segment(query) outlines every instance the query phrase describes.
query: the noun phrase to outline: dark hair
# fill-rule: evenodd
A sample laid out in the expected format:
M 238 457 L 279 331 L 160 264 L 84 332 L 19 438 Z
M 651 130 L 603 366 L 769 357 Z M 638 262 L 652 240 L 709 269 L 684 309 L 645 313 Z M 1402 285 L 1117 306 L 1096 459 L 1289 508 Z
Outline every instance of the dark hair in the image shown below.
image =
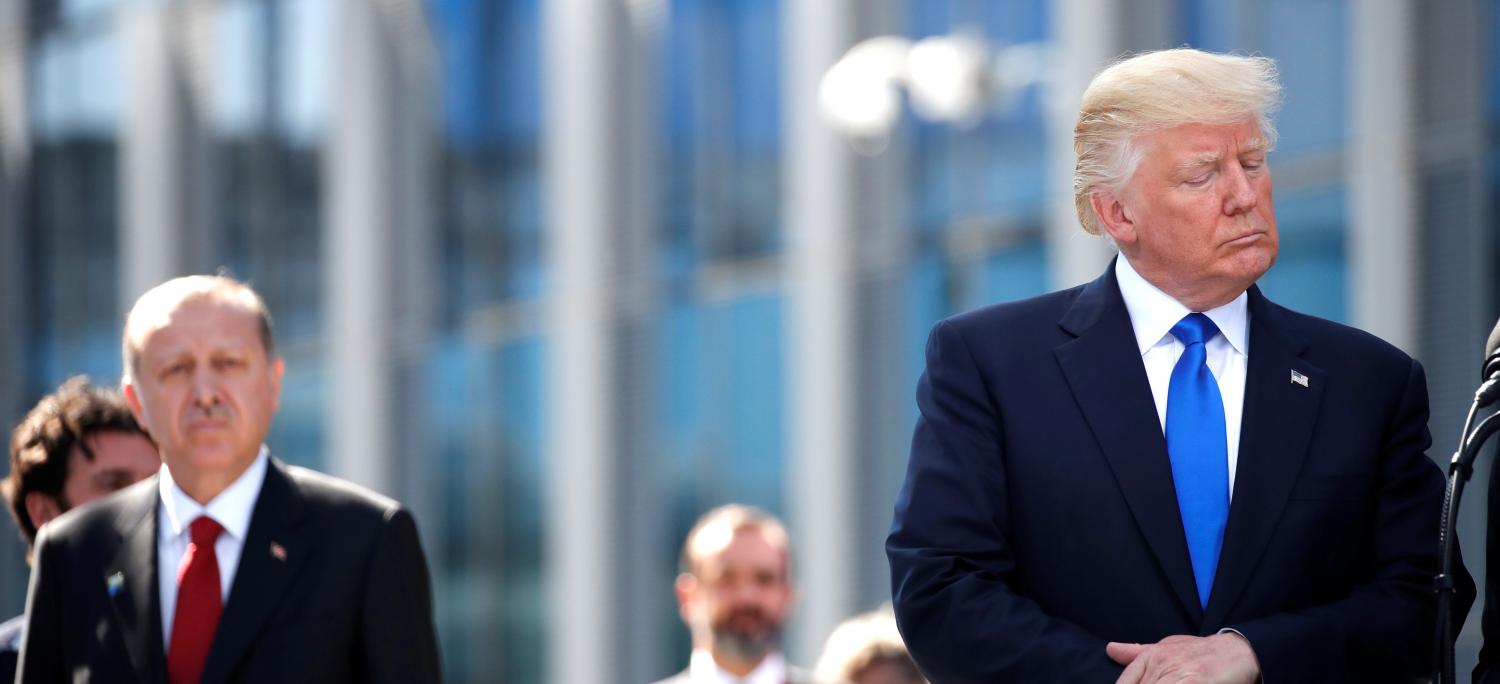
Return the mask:
M 85 440 L 94 433 L 110 431 L 146 434 L 137 423 L 121 396 L 115 391 L 91 384 L 81 375 L 70 378 L 54 392 L 44 397 L 12 432 L 10 443 L 10 473 L 0 484 L 0 491 L 7 500 L 22 537 L 29 545 L 34 543 L 37 529 L 26 508 L 26 496 L 34 491 L 52 496 L 64 510 L 70 506 L 62 494 L 69 472 L 69 457 L 75 447 L 90 461 L 95 457 Z

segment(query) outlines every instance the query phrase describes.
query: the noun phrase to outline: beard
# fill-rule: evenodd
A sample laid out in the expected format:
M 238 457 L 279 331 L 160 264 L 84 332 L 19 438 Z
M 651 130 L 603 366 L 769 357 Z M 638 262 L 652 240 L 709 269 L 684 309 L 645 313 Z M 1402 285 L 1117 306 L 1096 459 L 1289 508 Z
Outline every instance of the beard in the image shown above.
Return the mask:
M 720 656 L 748 663 L 756 662 L 767 654 L 779 636 L 781 626 L 759 609 L 746 608 L 731 612 L 722 620 L 710 626 L 715 650 Z

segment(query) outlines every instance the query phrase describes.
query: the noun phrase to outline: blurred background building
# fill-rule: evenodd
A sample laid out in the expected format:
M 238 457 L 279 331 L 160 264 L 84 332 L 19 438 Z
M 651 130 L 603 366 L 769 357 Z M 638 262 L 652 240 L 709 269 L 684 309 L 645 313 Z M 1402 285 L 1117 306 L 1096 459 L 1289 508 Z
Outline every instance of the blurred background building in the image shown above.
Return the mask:
M 1099 67 L 1125 51 L 1185 45 L 1268 54 L 1279 61 L 1287 91 L 1275 168 L 1283 254 L 1261 286 L 1281 304 L 1376 331 L 1418 357 L 1429 370 L 1435 460 L 1445 462 L 1476 381 L 1483 341 L 1500 306 L 1495 211 L 1500 200 L 1500 14 L 1494 0 L 553 0 L 2 0 L 0 33 L 0 416 L 11 426 L 37 398 L 77 371 L 115 382 L 122 313 L 145 287 L 177 274 L 224 269 L 259 288 L 273 309 L 289 370 L 270 448 L 285 460 L 327 470 L 400 498 L 417 512 L 434 574 L 442 652 L 453 682 L 645 682 L 684 667 L 689 646 L 670 591 L 679 541 L 700 511 L 734 499 L 782 514 L 793 531 L 801 602 L 786 641 L 793 661 L 808 665 L 836 622 L 889 598 L 883 541 L 915 417 L 913 393 L 929 325 L 954 312 L 1093 279 L 1111 254 L 1077 228 L 1070 195 L 1071 131 L 1079 94 Z M 862 40 L 944 38 L 943 49 L 894 63 L 903 82 L 824 81 L 833 66 Z M 27 579 L 21 544 L 0 538 L 0 613 L 20 612 Z M 1481 575 L 1485 465 L 1462 513 L 1470 568 Z M 946 121 L 923 93 L 936 90 L 979 107 Z M 1461 668 L 1472 664 L 1479 639 L 1476 609 L 1461 640 Z M 881 124 L 851 137 L 849 115 Z

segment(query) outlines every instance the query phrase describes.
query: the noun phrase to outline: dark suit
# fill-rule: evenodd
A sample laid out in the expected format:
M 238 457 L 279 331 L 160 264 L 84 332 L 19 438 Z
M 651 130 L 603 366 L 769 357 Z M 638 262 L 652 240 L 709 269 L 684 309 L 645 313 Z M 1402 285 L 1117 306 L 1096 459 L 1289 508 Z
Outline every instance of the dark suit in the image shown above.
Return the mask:
M 9 682 L 14 681 L 14 676 L 18 666 L 19 644 L 25 625 L 25 615 L 20 615 L 12 618 L 0 624 L 0 682 Z
M 253 512 L 240 560 L 204 672 L 203 682 L 435 682 L 440 680 L 428 571 L 412 516 L 395 502 L 337 479 L 272 459 Z M 27 610 L 29 620 L 22 648 L 19 682 L 71 682 L 81 670 L 101 682 L 164 682 L 165 666 L 156 561 L 159 497 L 155 476 L 95 504 L 68 513 L 46 526 L 38 537 Z
M 1173 634 L 1210 635 L 1228 626 L 1246 635 L 1269 682 L 1397 681 L 1430 674 L 1435 617 L 1434 577 L 1443 477 L 1424 452 L 1430 444 L 1425 376 L 1419 363 L 1370 334 L 1277 307 L 1252 287 L 1248 295 L 1249 351 L 1236 479 L 1216 577 L 1206 608 L 1200 608 L 1161 425 L 1113 268 L 1090 284 L 1020 302 L 993 306 L 944 320 L 933 329 L 917 394 L 920 415 L 888 545 L 897 621 L 916 661 L 933 682 L 1112 682 L 1123 670 L 1104 654 L 1107 641 L 1152 643 Z M 1470 582 L 1460 617 L 1473 599 Z

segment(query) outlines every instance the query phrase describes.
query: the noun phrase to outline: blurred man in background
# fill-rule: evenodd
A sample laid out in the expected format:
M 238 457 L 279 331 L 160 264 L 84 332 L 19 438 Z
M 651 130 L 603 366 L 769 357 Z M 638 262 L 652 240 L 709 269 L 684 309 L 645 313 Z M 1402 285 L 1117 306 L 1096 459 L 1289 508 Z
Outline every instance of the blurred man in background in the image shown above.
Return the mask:
M 192 276 L 171 280 L 143 294 L 127 317 L 123 338 L 125 401 L 158 445 L 163 466 L 157 476 L 54 521 L 38 535 L 18 677 L 23 682 L 164 680 L 176 684 L 206 681 L 441 682 L 427 566 L 412 516 L 396 502 L 343 481 L 273 460 L 264 442 L 278 404 L 284 363 L 275 353 L 270 315 L 262 299 L 246 285 L 222 276 Z
M 888 603 L 879 609 L 850 618 L 836 627 L 829 637 L 815 668 L 813 680 L 819 684 L 927 684 L 911 657 L 899 633 L 893 611 Z
M 787 664 L 776 643 L 795 597 L 791 584 L 789 538 L 782 524 L 769 514 L 749 506 L 729 504 L 704 513 L 690 531 L 683 546 L 675 591 L 683 620 L 691 631 L 693 648 L 688 670 L 657 684 L 802 684 L 806 677 Z
M 0 485 L 21 535 L 30 551 L 40 527 L 67 511 L 124 488 L 155 473 L 161 466 L 155 445 L 136 422 L 123 398 L 113 391 L 89 384 L 86 377 L 76 376 L 42 399 L 10 434 L 10 473 Z M 26 616 L 22 615 L 0 624 L 0 681 L 12 680 Z

